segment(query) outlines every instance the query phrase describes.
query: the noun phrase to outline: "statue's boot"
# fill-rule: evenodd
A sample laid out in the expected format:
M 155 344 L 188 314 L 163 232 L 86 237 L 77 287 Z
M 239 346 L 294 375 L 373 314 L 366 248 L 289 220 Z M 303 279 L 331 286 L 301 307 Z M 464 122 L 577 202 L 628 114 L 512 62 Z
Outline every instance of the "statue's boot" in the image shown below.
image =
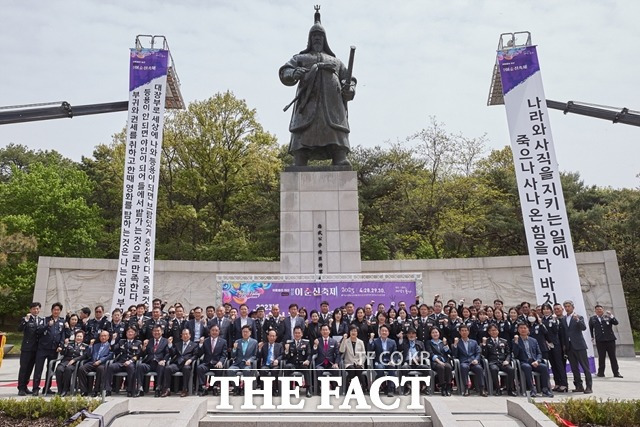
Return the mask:
M 308 164 L 308 159 L 309 161 L 308 154 L 303 150 L 298 150 L 293 153 L 295 166 L 307 166 Z
M 332 155 L 332 164 L 336 166 L 351 166 L 351 164 L 347 158 L 347 151 L 343 149 L 334 149 Z

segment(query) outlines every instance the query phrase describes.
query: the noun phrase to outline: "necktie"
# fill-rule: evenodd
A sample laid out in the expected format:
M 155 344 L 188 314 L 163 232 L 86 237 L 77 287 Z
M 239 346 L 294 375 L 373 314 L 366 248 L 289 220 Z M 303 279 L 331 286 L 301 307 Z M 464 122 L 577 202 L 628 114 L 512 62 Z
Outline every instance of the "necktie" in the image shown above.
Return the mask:
M 181 353 L 184 354 L 186 350 L 188 343 L 184 342 L 186 343 L 183 343 L 183 348 Z
M 296 349 L 300 348 L 299 347 L 299 343 L 300 345 L 299 341 L 296 341 Z
M 247 349 L 247 345 L 248 345 L 247 341 L 244 341 L 243 339 L 242 346 L 242 350 L 243 354 L 245 354 Z
M 157 350 L 158 345 L 158 341 L 157 339 L 155 340 L 154 341 L 153 353 L 155 353 Z
M 329 360 L 326 356 L 328 355 L 328 341 L 326 338 L 324 341 L 324 350 L 325 354 L 324 365 L 327 366 L 329 365 Z
M 269 344 L 267 359 L 267 366 L 271 366 L 273 359 L 273 344 Z
M 211 351 L 213 355 L 215 347 L 216 343 L 216 340 L 214 339 L 212 340 L 211 341 Z
M 528 339 L 526 339 L 522 341 L 524 341 L 524 345 L 526 353 L 529 359 L 532 359 L 532 357 L 529 344 L 528 341 Z

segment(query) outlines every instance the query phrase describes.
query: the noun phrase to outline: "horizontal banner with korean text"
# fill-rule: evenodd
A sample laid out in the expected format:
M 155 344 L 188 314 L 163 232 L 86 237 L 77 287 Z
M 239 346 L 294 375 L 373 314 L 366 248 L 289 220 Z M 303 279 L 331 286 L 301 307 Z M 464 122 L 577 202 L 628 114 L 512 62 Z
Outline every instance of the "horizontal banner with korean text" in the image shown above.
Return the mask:
M 397 306 L 400 301 L 406 301 L 407 307 L 415 302 L 416 294 L 416 281 L 404 282 L 391 282 L 361 281 L 359 282 L 310 282 L 306 283 L 278 282 L 226 282 L 222 284 L 223 295 L 222 299 L 223 303 L 230 303 L 234 305 L 247 304 L 250 310 L 254 309 L 259 306 L 265 307 L 265 310 L 270 310 L 272 305 L 277 304 L 286 311 L 290 303 L 297 303 L 299 307 L 305 307 L 309 310 L 319 308 L 321 301 L 328 301 L 331 310 L 343 305 L 348 301 L 353 302 L 357 308 L 369 303 L 377 304 L 384 303 L 387 309 L 392 305 Z
M 151 49 L 130 49 L 130 65 L 129 106 L 127 127 L 123 193 L 122 220 L 119 261 L 111 309 L 125 308 L 133 304 L 150 302 L 153 294 L 156 207 L 162 140 L 169 52 L 165 50 Z

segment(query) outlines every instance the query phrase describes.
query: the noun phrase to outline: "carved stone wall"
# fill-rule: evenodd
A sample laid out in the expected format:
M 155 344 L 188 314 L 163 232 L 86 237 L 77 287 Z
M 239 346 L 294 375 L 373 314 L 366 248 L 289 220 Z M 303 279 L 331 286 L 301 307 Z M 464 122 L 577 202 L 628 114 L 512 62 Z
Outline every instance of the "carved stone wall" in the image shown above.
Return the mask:
M 440 294 L 444 300 L 465 298 L 468 302 L 477 297 L 490 304 L 498 297 L 509 307 L 524 301 L 534 302 L 535 298 L 528 256 L 429 260 L 362 261 L 362 273 L 393 272 L 422 272 L 422 288 L 417 290 L 425 302 L 430 303 L 434 294 Z M 34 300 L 43 303 L 43 312 L 48 314 L 50 305 L 57 301 L 62 302 L 65 308 L 74 311 L 86 306 L 93 307 L 99 303 L 110 308 L 115 278 L 117 260 L 56 258 L 42 257 L 39 261 Z M 216 275 L 221 274 L 279 274 L 280 262 L 205 262 L 183 261 L 156 261 L 154 296 L 170 302 L 181 301 L 187 308 L 220 303 L 221 295 L 216 286 Z M 576 253 L 580 279 L 588 313 L 583 314 L 591 316 L 596 302 L 614 313 L 621 323 L 617 328 L 618 338 L 618 353 L 622 356 L 634 356 L 632 335 L 615 251 Z

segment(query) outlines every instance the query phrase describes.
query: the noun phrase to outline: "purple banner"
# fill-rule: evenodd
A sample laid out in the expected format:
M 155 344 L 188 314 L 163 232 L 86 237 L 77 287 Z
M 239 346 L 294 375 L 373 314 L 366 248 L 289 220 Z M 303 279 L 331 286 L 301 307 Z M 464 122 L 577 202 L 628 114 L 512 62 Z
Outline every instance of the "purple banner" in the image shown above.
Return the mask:
M 511 90 L 523 82 L 540 69 L 536 50 L 536 46 L 528 46 L 526 47 L 514 48 L 506 50 L 498 51 L 497 57 L 503 89 L 503 94 L 507 94 Z
M 331 310 L 343 305 L 348 301 L 353 302 L 357 308 L 369 303 L 377 304 L 384 303 L 387 310 L 393 302 L 396 307 L 401 300 L 407 302 L 407 307 L 415 302 L 416 296 L 416 281 L 402 282 L 380 282 L 368 281 L 366 282 L 327 282 L 321 283 L 259 282 L 226 282 L 222 284 L 223 296 L 223 303 L 230 303 L 234 306 L 246 303 L 251 311 L 260 305 L 269 311 L 272 305 L 277 304 L 286 311 L 290 303 L 297 303 L 299 307 L 305 307 L 308 311 L 319 309 L 321 301 L 328 301 Z
M 163 76 L 167 75 L 169 51 L 165 50 L 151 49 L 139 49 L 132 48 L 130 52 L 130 91 L 150 82 L 154 79 Z

